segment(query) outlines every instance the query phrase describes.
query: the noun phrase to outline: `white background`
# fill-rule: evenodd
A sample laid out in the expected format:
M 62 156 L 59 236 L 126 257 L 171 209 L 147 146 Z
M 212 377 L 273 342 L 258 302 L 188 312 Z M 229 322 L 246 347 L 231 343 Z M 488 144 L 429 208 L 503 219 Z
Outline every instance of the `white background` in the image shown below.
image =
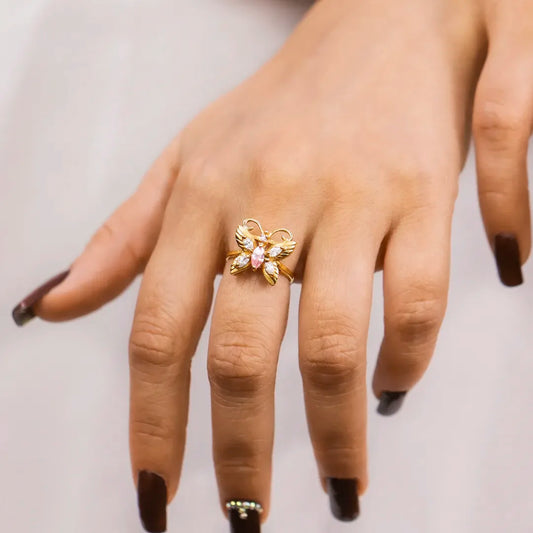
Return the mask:
M 308 5 L 292 0 L 0 0 L 0 277 L 2 281 L 0 327 L 0 530 L 18 533 L 141 532 L 129 464 L 127 429 L 128 392 L 127 341 L 138 284 L 94 315 L 63 324 L 48 324 L 37 320 L 18 330 L 9 315 L 20 298 L 49 276 L 67 267 L 99 224 L 134 188 L 159 151 L 201 108 L 253 72 L 280 46 Z M 293 286 L 290 321 L 281 354 L 277 393 L 277 417 L 272 512 L 264 532 L 451 533 L 532 532 L 533 344 L 533 263 L 524 267 L 525 285 L 511 289 L 501 286 L 482 228 L 476 198 L 474 169 L 470 158 L 462 175 L 453 233 L 453 260 L 449 309 L 435 357 L 425 379 L 408 396 L 401 412 L 391 419 L 377 416 L 374 397 L 369 398 L 370 488 L 361 500 L 361 519 L 346 525 L 331 518 L 326 497 L 319 485 L 306 430 L 297 361 L 296 316 L 300 286 Z M 207 327 L 194 361 L 188 445 L 180 491 L 169 510 L 169 531 L 225 532 L 228 527 L 219 509 L 211 458 L 209 398 L 205 367 Z M 381 275 L 376 275 L 375 298 L 368 347 L 370 377 L 382 334 Z

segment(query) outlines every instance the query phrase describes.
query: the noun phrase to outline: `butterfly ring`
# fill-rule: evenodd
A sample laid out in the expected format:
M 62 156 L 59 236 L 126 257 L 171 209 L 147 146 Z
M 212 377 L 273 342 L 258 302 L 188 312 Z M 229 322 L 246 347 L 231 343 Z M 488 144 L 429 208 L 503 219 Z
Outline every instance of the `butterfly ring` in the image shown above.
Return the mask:
M 297 244 L 293 239 L 292 233 L 284 227 L 271 232 L 265 231 L 257 220 L 252 218 L 246 218 L 237 228 L 235 236 L 239 249 L 231 251 L 227 254 L 226 259 L 234 258 L 230 270 L 230 274 L 238 274 L 250 268 L 255 271 L 261 269 L 269 284 L 274 285 L 281 274 L 288 278 L 291 284 L 294 280 L 294 276 L 291 270 L 280 261 L 293 252 Z M 277 241 L 271 238 L 276 233 L 286 233 L 281 237 L 282 241 Z M 254 223 L 259 228 L 260 234 L 253 233 L 254 227 L 247 224 Z

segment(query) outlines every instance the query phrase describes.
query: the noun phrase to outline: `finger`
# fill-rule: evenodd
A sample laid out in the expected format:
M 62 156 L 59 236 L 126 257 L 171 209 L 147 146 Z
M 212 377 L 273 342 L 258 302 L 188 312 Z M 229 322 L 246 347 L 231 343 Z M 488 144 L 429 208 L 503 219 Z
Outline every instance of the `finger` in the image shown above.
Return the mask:
M 287 320 L 289 297 L 289 281 L 281 276 L 273 286 L 269 285 L 260 270 L 254 271 L 250 268 L 243 272 L 231 276 L 229 263 L 221 279 L 214 306 L 209 344 L 208 371 L 211 387 L 211 395 L 214 461 L 222 507 L 232 501 L 246 501 L 260 504 L 264 510 L 260 517 L 257 512 L 248 513 L 246 520 L 239 519 L 237 510 L 230 510 L 229 515 L 234 531 L 258 532 L 260 523 L 266 519 L 269 509 L 274 419 L 274 382 L 279 351 Z M 293 270 L 298 259 L 300 242 L 295 251 L 282 262 Z M 285 227 L 290 227 L 291 218 L 276 215 L 276 220 L 283 219 Z M 235 249 L 235 239 L 232 235 L 228 241 L 229 249 Z M 260 220 L 266 230 L 270 220 Z M 302 231 L 296 231 L 295 237 L 298 242 Z M 227 233 L 231 234 L 236 230 L 230 229 Z
M 450 239 L 452 207 L 445 209 L 436 207 L 415 211 L 411 216 L 403 219 L 391 234 L 385 256 L 383 280 L 384 288 L 384 336 L 373 380 L 373 391 L 380 400 L 378 412 L 385 415 L 395 413 L 400 407 L 406 392 L 421 378 L 429 363 L 434 350 L 439 329 L 445 313 L 449 277 Z
M 306 262 L 299 308 L 299 356 L 308 425 L 323 488 L 329 493 L 331 510 L 335 517 L 344 521 L 354 520 L 359 512 L 358 496 L 366 490 L 367 483 L 366 446 L 366 342 L 371 301 L 374 268 L 384 230 L 379 228 L 377 223 L 360 215 L 347 232 L 345 220 L 335 224 L 330 216 L 327 224 L 315 232 L 312 245 Z M 361 229 L 355 234 L 353 227 Z
M 490 44 L 488 57 L 479 82 L 475 98 L 473 126 L 476 154 L 479 200 L 487 236 L 495 254 L 498 271 L 502 283 L 508 286 L 520 285 L 523 281 L 521 267 L 530 253 L 531 239 L 527 165 L 528 142 L 533 124 L 533 23 L 530 16 L 517 17 L 518 7 L 500 3 L 504 11 L 494 18 L 498 22 L 489 29 Z
M 158 159 L 149 171 L 134 194 L 115 211 L 94 235 L 80 256 L 75 260 L 70 269 L 61 276 L 54 278 L 25 298 L 13 311 L 13 317 L 18 325 L 22 325 L 36 315 L 46 320 L 59 321 L 71 319 L 92 312 L 121 293 L 143 269 L 155 245 L 160 229 L 164 210 L 176 176 L 177 141 L 174 141 Z
M 218 220 L 215 212 L 208 217 L 190 192 L 182 193 L 177 189 L 175 198 L 169 205 L 158 244 L 147 266 L 140 291 L 130 339 L 130 445 L 133 475 L 138 488 L 139 508 L 142 521 L 147 531 L 164 531 L 166 524 L 166 506 L 177 490 L 183 456 L 188 406 L 190 363 L 206 320 L 212 299 L 213 281 L 221 260 L 215 252 Z

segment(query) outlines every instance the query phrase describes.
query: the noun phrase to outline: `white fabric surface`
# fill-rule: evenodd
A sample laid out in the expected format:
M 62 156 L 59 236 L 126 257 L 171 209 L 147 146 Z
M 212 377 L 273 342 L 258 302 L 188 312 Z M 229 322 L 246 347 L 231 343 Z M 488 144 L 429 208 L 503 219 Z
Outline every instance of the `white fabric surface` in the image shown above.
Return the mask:
M 251 73 L 278 48 L 307 7 L 305 2 L 285 0 L 0 0 L 0 258 L 1 299 L 0 332 L 0 530 L 21 533 L 141 532 L 129 464 L 127 429 L 128 403 L 127 341 L 138 284 L 96 314 L 64 324 L 32 323 L 18 330 L 11 321 L 10 309 L 30 288 L 69 265 L 99 223 L 133 190 L 147 167 L 175 133 L 205 105 Z M 293 286 L 290 320 L 281 355 L 277 391 L 277 415 L 272 514 L 263 531 L 321 533 L 356 531 L 363 533 L 523 533 L 532 532 L 533 462 L 531 458 L 533 379 L 533 262 L 524 267 L 525 285 L 510 290 L 501 285 L 481 226 L 472 159 L 464 170 L 454 223 L 452 273 L 449 307 L 434 360 L 424 380 L 408 396 L 401 413 L 389 419 L 377 416 L 374 397 L 369 397 L 370 488 L 361 500 L 361 519 L 346 526 L 329 515 L 326 495 L 320 489 L 306 429 L 297 360 L 297 309 L 300 286 Z M 228 527 L 219 509 L 211 457 L 209 394 L 205 369 L 208 323 L 194 361 L 188 442 L 180 491 L 169 509 L 169 531 L 224 532 Z M 368 345 L 369 377 L 372 372 L 382 333 L 381 275 L 376 275 L 374 304 Z

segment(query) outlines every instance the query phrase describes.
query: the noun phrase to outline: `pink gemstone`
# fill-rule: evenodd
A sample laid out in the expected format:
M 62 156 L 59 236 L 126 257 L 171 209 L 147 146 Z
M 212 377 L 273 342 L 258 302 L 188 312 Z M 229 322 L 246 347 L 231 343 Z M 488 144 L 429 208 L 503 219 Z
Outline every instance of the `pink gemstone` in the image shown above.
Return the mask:
M 253 268 L 255 269 L 260 267 L 264 260 L 264 248 L 262 247 L 256 247 L 253 252 L 251 258 L 251 263 Z

